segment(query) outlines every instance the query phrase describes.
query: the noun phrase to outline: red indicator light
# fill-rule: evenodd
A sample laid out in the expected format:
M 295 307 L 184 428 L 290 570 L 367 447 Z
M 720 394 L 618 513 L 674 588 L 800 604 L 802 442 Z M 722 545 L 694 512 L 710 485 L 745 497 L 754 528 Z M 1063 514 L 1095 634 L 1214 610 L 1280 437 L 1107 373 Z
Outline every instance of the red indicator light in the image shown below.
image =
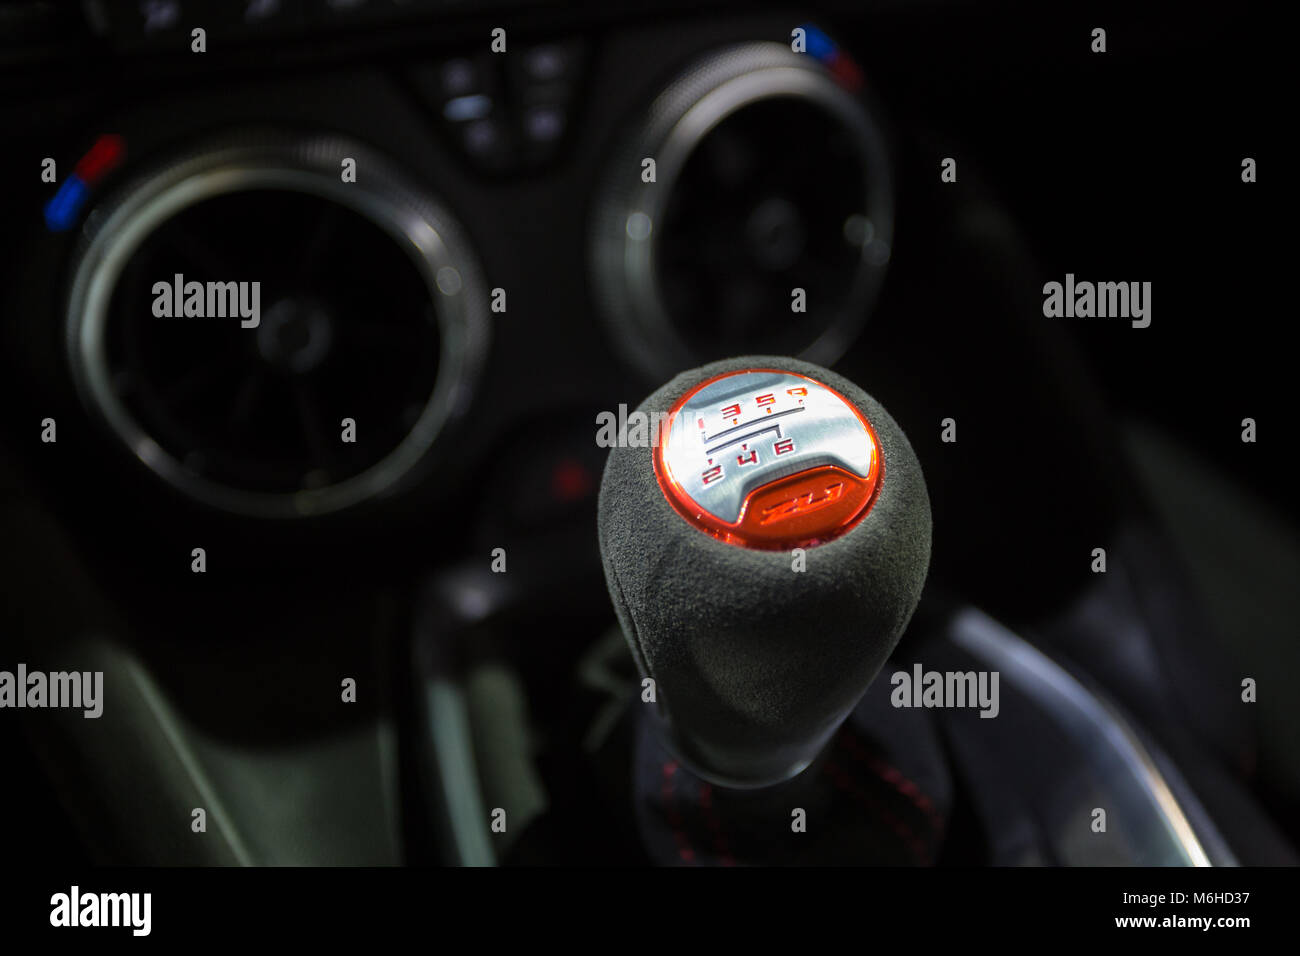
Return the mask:
M 578 461 L 571 459 L 563 459 L 554 466 L 551 476 L 551 491 L 554 498 L 562 502 L 575 502 L 585 497 L 593 490 L 594 484 L 590 471 Z
M 91 148 L 79 161 L 74 169 L 74 174 L 86 184 L 90 185 L 120 163 L 125 155 L 125 141 L 121 136 L 114 134 L 106 134 L 99 137 Z

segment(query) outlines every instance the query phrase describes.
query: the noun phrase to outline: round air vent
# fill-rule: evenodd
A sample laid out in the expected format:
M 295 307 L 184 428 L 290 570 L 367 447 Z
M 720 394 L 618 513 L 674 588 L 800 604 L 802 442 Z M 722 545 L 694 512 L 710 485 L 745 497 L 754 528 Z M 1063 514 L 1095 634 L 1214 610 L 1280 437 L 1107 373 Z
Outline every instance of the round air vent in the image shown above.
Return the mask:
M 626 138 L 595 207 L 592 250 L 594 281 L 599 304 L 624 355 L 655 378 L 707 361 L 745 352 L 798 355 L 821 364 L 832 364 L 862 328 L 888 261 L 892 236 L 892 188 L 884 137 L 859 97 L 845 89 L 819 61 L 776 43 L 756 43 L 725 49 L 695 65 L 654 100 L 647 121 Z M 655 159 L 655 181 L 646 182 L 644 159 Z
M 486 295 L 470 250 L 451 217 L 385 161 L 361 145 L 335 138 L 250 134 L 207 145 L 137 176 L 92 213 L 74 274 L 67 316 L 70 359 L 83 398 L 145 465 L 185 494 L 218 508 L 263 517 L 292 517 L 335 511 L 394 490 L 425 461 L 443 427 L 465 407 L 487 344 Z M 356 181 L 344 181 L 344 160 L 356 161 Z

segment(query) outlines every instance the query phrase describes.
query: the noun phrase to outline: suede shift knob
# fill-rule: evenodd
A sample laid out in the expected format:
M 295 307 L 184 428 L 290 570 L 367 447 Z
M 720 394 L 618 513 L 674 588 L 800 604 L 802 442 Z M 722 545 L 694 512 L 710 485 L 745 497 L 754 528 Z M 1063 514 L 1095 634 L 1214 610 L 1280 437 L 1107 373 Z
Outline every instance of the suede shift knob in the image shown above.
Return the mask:
M 790 778 L 810 763 L 853 708 L 892 651 L 916 607 L 927 572 L 932 538 L 929 500 L 918 461 L 901 429 L 877 402 L 846 379 L 818 366 L 790 358 L 744 357 L 714 363 L 680 374 L 638 406 L 653 425 L 649 441 L 637 441 L 634 429 L 610 452 L 600 488 L 598 530 L 607 584 L 622 628 L 642 675 L 654 679 L 657 710 L 669 747 L 697 773 L 723 786 L 755 788 Z

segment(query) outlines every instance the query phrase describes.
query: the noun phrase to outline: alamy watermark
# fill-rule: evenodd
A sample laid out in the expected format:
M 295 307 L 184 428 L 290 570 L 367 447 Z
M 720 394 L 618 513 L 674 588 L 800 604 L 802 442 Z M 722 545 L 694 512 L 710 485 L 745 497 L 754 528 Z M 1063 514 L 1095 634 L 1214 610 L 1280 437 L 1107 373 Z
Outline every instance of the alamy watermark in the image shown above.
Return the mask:
M 920 663 L 915 663 L 911 672 L 901 670 L 894 672 L 889 681 L 894 688 L 891 694 L 891 704 L 896 708 L 937 708 L 948 709 L 979 708 L 981 718 L 996 718 L 1000 710 L 999 697 L 999 671 L 979 671 L 953 672 L 925 671 Z
M 1151 282 L 1106 282 L 1076 281 L 1073 273 L 1067 273 L 1064 283 L 1051 281 L 1043 285 L 1043 315 L 1050 318 L 1129 318 L 1133 328 L 1147 328 L 1151 323 Z
M 103 712 L 103 672 L 55 672 L 29 671 L 24 663 L 18 663 L 16 672 L 0 671 L 0 708 L 32 708 L 83 709 L 83 717 L 91 719 L 99 718 Z
M 54 927 L 130 927 L 134 936 L 149 936 L 151 931 L 151 893 L 82 893 L 77 885 L 72 885 L 69 893 L 57 893 L 51 896 L 50 924 Z
M 646 413 L 639 410 L 628 412 L 627 404 L 619 404 L 617 412 L 603 411 L 596 415 L 596 445 L 602 448 L 627 447 L 658 447 L 668 428 L 669 412 Z
M 153 315 L 160 318 L 213 318 L 240 317 L 242 328 L 256 328 L 260 323 L 260 282 L 213 282 L 185 281 L 183 274 L 177 272 L 170 283 L 164 280 L 154 283 L 152 290 L 154 296 Z

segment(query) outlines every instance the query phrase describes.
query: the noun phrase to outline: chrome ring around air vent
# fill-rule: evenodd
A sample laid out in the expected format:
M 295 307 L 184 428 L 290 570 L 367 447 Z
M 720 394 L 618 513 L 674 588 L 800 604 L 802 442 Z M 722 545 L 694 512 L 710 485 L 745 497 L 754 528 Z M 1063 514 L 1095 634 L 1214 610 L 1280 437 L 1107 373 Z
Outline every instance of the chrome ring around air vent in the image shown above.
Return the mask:
M 91 212 L 79 247 L 66 313 L 67 342 L 73 375 L 83 401 L 147 467 L 181 493 L 218 509 L 262 518 L 290 518 L 334 512 L 394 491 L 424 463 L 443 428 L 464 411 L 487 349 L 487 293 L 468 243 L 453 218 L 377 153 L 345 138 L 252 131 L 209 142 L 135 177 Z M 242 267 L 276 276 L 256 329 L 234 320 L 150 318 L 140 292 L 154 280 L 172 281 L 171 273 L 156 275 L 183 245 L 201 265 L 213 266 L 199 280 L 253 280 L 257 274 L 210 274 L 248 252 Z M 196 407 L 186 408 L 155 380 L 214 356 L 215 370 L 185 395 Z M 342 445 L 337 410 L 340 390 L 369 415 L 356 430 L 375 439 L 368 445 Z M 226 412 L 262 423 L 244 447 L 236 430 L 220 425 Z M 344 159 L 356 160 L 355 182 L 341 176 Z M 316 273 L 292 264 L 314 256 Z
M 893 191 L 886 137 L 862 98 L 844 88 L 818 60 L 771 41 L 724 48 L 696 63 L 654 100 L 646 119 L 622 139 L 593 210 L 591 264 L 596 301 L 624 358 L 654 379 L 706 361 L 740 353 L 793 354 L 827 366 L 839 358 L 865 323 L 892 251 Z M 792 288 L 806 288 L 807 313 L 792 311 Z M 644 182 L 643 162 L 655 159 L 655 182 Z

